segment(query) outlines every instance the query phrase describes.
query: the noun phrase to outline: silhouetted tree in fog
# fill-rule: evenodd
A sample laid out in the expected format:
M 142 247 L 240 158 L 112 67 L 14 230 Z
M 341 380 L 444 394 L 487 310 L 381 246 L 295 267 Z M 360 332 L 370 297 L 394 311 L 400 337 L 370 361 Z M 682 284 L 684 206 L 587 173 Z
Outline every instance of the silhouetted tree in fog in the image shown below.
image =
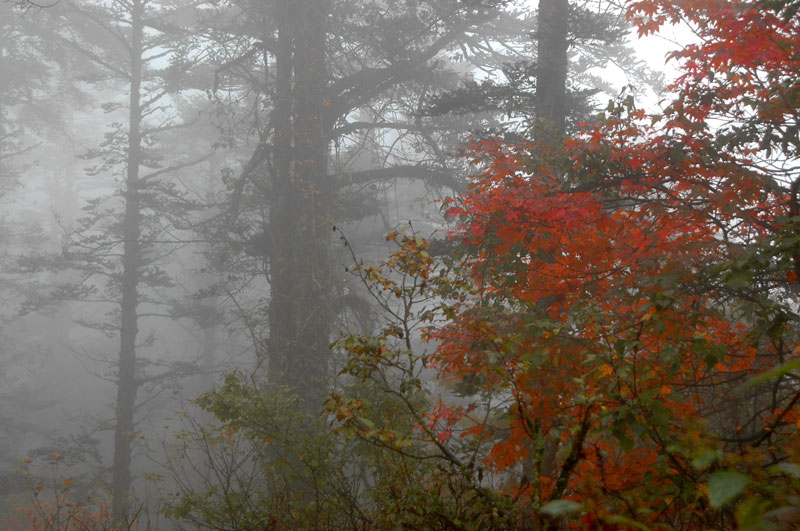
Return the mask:
M 169 178 L 182 169 L 188 168 L 209 157 L 212 153 L 199 153 L 177 142 L 180 134 L 192 125 L 198 111 L 192 110 L 191 95 L 180 95 L 180 79 L 197 60 L 188 47 L 183 18 L 188 12 L 179 4 L 157 3 L 146 0 L 105 4 L 79 3 L 64 5 L 59 14 L 69 21 L 68 29 L 60 35 L 60 43 L 72 53 L 94 65 L 96 72 L 89 80 L 98 88 L 110 86 L 128 95 L 124 100 L 112 92 L 101 106 L 106 113 L 116 116 L 100 145 L 83 156 L 95 162 L 88 170 L 91 176 L 107 179 L 104 188 L 114 190 L 109 194 L 96 194 L 84 209 L 86 213 L 67 237 L 64 266 L 75 272 L 78 280 L 61 286 L 55 297 L 112 305 L 106 320 L 82 322 L 111 336 L 118 335 L 120 343 L 114 378 L 116 390 L 112 476 L 113 512 L 120 521 L 130 518 L 128 499 L 132 483 L 132 444 L 136 437 L 137 394 L 143 386 L 193 372 L 190 362 L 157 362 L 141 356 L 138 351 L 155 339 L 140 335 L 143 316 L 169 316 L 171 280 L 163 260 L 182 245 L 181 231 L 188 231 L 191 212 L 199 207 Z

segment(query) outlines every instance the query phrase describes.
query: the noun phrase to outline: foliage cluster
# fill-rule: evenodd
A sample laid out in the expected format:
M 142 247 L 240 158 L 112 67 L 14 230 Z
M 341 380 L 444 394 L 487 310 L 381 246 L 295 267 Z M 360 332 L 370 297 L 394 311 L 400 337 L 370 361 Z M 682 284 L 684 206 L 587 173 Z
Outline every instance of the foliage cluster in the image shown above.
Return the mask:
M 671 86 L 675 97 L 661 115 L 648 116 L 625 96 L 560 146 L 479 139 L 466 150 L 475 170 L 469 191 L 444 206 L 456 223 L 451 255 L 435 258 L 428 242 L 414 234 L 389 233 L 397 249 L 377 267 L 356 260 L 352 269 L 384 318 L 380 331 L 343 337 L 332 348 L 348 355 L 321 420 L 299 406 L 292 393 L 236 373 L 196 402 L 217 420 L 208 427 L 188 414 L 170 466 L 178 485 L 168 516 L 214 529 L 306 528 L 575 529 L 785 529 L 800 523 L 800 420 L 798 283 L 800 279 L 800 179 L 797 162 L 800 151 L 800 4 L 796 1 L 644 0 L 628 3 L 628 17 L 645 36 L 672 22 L 689 23 L 699 41 L 672 54 L 683 74 Z
M 24 529 L 34 531 L 76 530 L 93 531 L 116 531 L 122 529 L 113 518 L 109 501 L 97 484 L 88 484 L 81 479 L 67 474 L 70 459 L 54 451 L 49 453 L 40 460 L 25 459 L 21 472 L 26 476 L 31 495 L 29 503 L 20 503 L 15 506 L 16 514 L 7 525 L 13 529 Z
M 544 149 L 529 142 L 476 141 L 468 151 L 476 172 L 469 191 L 445 207 L 459 223 L 452 236 L 459 250 L 442 260 L 432 258 L 428 242 L 414 235 L 390 234 L 398 249 L 380 267 L 358 263 L 354 268 L 387 320 L 379 334 L 350 335 L 334 345 L 348 354 L 340 385 L 325 405 L 339 439 L 328 443 L 328 457 L 347 444 L 362 448 L 351 466 L 362 471 L 350 494 L 362 526 L 429 528 L 712 528 L 777 529 L 796 524 L 800 510 L 800 455 L 797 368 L 798 205 L 798 17 L 795 2 L 672 2 L 650 0 L 629 4 L 628 16 L 645 35 L 669 22 L 688 21 L 700 40 L 673 55 L 683 72 L 671 89 L 678 95 L 661 116 L 646 116 L 629 97 L 610 104 L 606 112 L 559 148 Z M 249 440 L 266 437 L 252 420 L 273 406 L 238 412 L 224 399 L 233 379 L 204 405 Z M 250 387 L 237 390 L 232 396 L 257 398 Z
M 382 269 L 358 266 L 378 297 L 397 299 L 386 307 L 394 321 L 379 337 L 352 337 L 339 344 L 351 353 L 347 373 L 365 380 L 383 380 L 384 392 L 400 396 L 416 426 L 413 437 L 425 439 L 426 456 L 448 463 L 471 478 L 472 495 L 512 501 L 516 516 L 502 525 L 658 528 L 786 528 L 798 519 L 798 404 L 797 365 L 798 196 L 797 157 L 798 16 L 793 2 L 644 2 L 630 3 L 628 14 L 645 35 L 672 21 L 691 23 L 701 41 L 672 55 L 684 72 L 671 87 L 677 96 L 661 116 L 647 116 L 627 97 L 611 104 L 601 117 L 555 151 L 524 142 L 477 141 L 469 151 L 477 172 L 469 191 L 446 208 L 460 223 L 452 236 L 464 251 L 442 263 L 434 262 L 423 240 L 395 235 L 400 248 Z M 329 404 L 344 428 L 382 446 L 408 444 L 387 426 L 373 428 L 361 396 L 334 396 Z M 422 401 L 410 400 L 424 386 L 400 360 L 406 356 L 432 367 L 464 397 L 443 405 L 429 389 Z M 420 355 L 406 339 L 418 324 L 433 353 Z

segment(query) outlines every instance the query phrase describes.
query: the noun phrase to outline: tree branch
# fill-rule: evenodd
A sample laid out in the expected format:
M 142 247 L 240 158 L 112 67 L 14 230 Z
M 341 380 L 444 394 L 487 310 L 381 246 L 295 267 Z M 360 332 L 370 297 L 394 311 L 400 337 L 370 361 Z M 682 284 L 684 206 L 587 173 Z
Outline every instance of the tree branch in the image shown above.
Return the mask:
M 443 168 L 434 168 L 422 165 L 407 165 L 344 173 L 334 176 L 337 188 L 341 188 L 355 184 L 365 184 L 371 182 L 392 180 L 397 178 L 416 179 L 447 187 L 456 192 L 464 192 L 464 186 L 455 179 L 453 173 Z

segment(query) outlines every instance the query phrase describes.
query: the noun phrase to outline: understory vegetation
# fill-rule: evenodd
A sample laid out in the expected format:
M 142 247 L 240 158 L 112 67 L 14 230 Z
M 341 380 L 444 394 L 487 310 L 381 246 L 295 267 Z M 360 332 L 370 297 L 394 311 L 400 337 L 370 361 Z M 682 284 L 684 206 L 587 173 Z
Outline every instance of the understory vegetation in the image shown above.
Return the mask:
M 0 169 L 10 176 L 35 175 L 27 151 L 53 142 L 47 121 L 25 120 L 27 105 L 43 110 L 54 101 L 31 102 L 74 75 L 80 82 L 62 96 L 79 107 L 86 91 L 120 90 L 102 108 L 115 116 L 99 145 L 83 154 L 91 179 L 108 177 L 62 228 L 61 250 L 8 245 L 9 292 L 21 308 L 5 322 L 37 327 L 64 309 L 102 305 L 77 319 L 98 338 L 82 363 L 107 381 L 114 414 L 29 450 L 9 486 L 0 524 L 10 529 L 481 529 L 705 529 L 780 530 L 800 525 L 800 0 L 642 0 L 623 3 L 541 0 L 536 11 L 509 1 L 403 0 L 394 3 L 322 0 L 211 2 L 200 5 L 132 0 L 30 9 L 12 24 L 0 21 L 5 41 L 25 34 L 25 46 L 1 48 L 0 63 L 45 65 L 0 91 Z M 663 93 L 658 112 L 643 104 L 643 81 L 659 78 L 631 55 L 631 48 L 672 27 L 692 36 L 667 59 L 677 74 Z M 631 83 L 615 92 L 597 68 L 615 64 Z M 0 381 L 13 381 L 17 362 L 0 353 Z M 54 330 L 50 346 L 76 338 L 71 324 Z M 29 17 L 49 11 L 48 25 L 32 30 Z M 23 444 L 9 436 L 0 439 L 3 448 Z M 83 109 L 83 121 L 97 120 L 97 112 Z

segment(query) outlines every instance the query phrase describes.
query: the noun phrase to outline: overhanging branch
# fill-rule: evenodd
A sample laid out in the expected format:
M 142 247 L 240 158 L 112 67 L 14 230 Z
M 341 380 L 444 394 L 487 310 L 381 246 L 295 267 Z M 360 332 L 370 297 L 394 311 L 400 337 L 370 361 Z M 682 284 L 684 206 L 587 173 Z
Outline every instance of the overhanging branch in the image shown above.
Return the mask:
M 452 172 L 443 168 L 437 168 L 421 165 L 407 165 L 343 173 L 333 176 L 336 181 L 337 188 L 341 188 L 355 184 L 364 184 L 372 182 L 386 181 L 396 179 L 415 179 L 446 187 L 456 192 L 465 192 L 464 186 L 456 180 Z

